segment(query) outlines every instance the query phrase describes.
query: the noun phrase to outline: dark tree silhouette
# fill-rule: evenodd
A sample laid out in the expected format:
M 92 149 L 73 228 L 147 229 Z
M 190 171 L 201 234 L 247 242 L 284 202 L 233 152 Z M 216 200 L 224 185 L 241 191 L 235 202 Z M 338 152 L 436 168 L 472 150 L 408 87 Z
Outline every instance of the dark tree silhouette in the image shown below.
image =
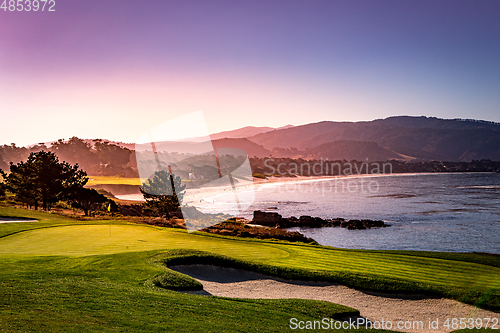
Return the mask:
M 98 192 L 94 189 L 84 188 L 83 187 L 77 189 L 73 192 L 69 194 L 69 200 L 74 208 L 79 208 L 83 210 L 87 217 L 89 215 L 89 211 L 93 211 L 98 209 L 102 204 L 108 201 L 108 200 L 105 196 Z
M 21 162 L 16 165 L 11 163 L 10 169 L 11 173 L 8 175 L 2 170 L 2 176 L 5 180 L 4 187 L 14 194 L 16 200 L 25 204 L 30 207 L 34 207 L 37 211 L 40 200 L 40 194 L 36 186 L 36 182 L 34 169 L 32 165 Z
M 60 159 L 72 164 L 78 163 L 82 168 L 88 172 L 92 172 L 96 171 L 99 167 L 99 161 L 97 160 L 97 156 L 93 153 L 91 144 L 82 139 L 75 137 L 73 137 L 66 141 L 61 139 L 56 142 L 54 142 L 50 148 L 50 151 L 57 155 Z
M 176 211 L 182 202 L 185 192 L 184 190 L 186 185 L 182 184 L 182 179 L 178 176 L 171 176 L 169 172 L 165 170 L 154 172 L 156 173 L 151 180 L 151 178 L 145 181 L 140 189 L 146 201 L 146 205 L 150 208 L 157 211 L 158 213 L 167 217 L 168 219 L 170 217 L 170 213 Z
M 0 155 L 0 169 L 7 169 L 8 167 L 8 166 L 5 162 L 2 155 Z
M 42 151 L 30 154 L 26 162 L 20 162 L 16 164 L 11 163 L 10 168 L 10 174 L 6 175 L 2 170 L 2 174 L 6 181 L 7 188 L 16 195 L 16 199 L 30 206 L 34 206 L 36 210 L 40 204 L 44 210 L 50 210 L 53 204 L 58 201 L 67 199 L 71 193 L 74 193 L 85 185 L 88 180 L 86 172 L 80 170 L 78 165 L 71 165 L 65 162 L 60 162 L 55 154 L 49 152 Z
M 0 198 L 5 198 L 6 194 L 5 187 L 6 189 L 6 185 L 2 182 L 4 181 L 0 182 Z M 1 168 L 0 171 L 1 173 Z

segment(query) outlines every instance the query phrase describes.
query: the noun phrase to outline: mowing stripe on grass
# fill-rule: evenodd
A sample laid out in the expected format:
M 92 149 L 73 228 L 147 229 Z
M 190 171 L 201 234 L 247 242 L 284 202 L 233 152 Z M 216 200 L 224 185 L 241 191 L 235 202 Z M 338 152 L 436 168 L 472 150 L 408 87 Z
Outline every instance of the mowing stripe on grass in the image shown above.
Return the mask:
M 481 306 L 491 309 L 500 309 L 500 257 L 481 254 L 411 252 L 407 251 L 379 251 L 338 249 L 327 247 L 227 237 L 201 233 L 188 233 L 184 230 L 159 228 L 116 220 L 106 221 L 79 221 L 52 214 L 0 207 L 0 214 L 36 218 L 41 222 L 0 224 L 0 255 L 1 259 L 31 256 L 83 256 L 171 249 L 199 250 L 227 256 L 233 259 L 245 261 L 270 273 L 283 274 L 308 279 L 316 279 L 339 282 L 354 287 L 381 291 L 430 293 L 455 299 L 472 304 L 479 301 Z
M 500 275 L 500 268 L 472 263 L 432 258 L 414 257 L 395 254 L 327 249 L 302 246 L 296 246 L 279 243 L 238 240 L 220 237 L 207 237 L 201 234 L 190 234 L 182 230 L 160 228 L 141 225 L 75 225 L 40 229 L 28 231 L 5 237 L 0 239 L 0 254 L 49 255 L 69 255 L 78 256 L 143 251 L 159 249 L 191 249 L 207 251 L 232 257 L 237 259 L 246 260 L 283 267 L 296 268 L 306 268 L 311 270 L 365 274 L 445 286 L 468 287 L 489 287 L 498 282 Z

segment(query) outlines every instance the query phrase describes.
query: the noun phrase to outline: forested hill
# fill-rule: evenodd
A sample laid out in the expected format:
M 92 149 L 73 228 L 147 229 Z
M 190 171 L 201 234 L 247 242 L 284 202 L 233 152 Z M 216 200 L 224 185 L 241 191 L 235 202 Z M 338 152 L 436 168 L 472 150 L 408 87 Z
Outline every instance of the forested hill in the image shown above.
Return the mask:
M 273 130 L 246 138 L 224 138 L 211 141 L 214 148 L 238 148 L 247 152 L 248 157 L 267 158 L 265 157 L 316 160 L 324 159 L 333 160 L 383 161 L 394 160 L 410 162 L 443 161 L 468 163 L 473 161 L 486 160 L 500 162 L 500 124 L 486 121 L 455 119 L 443 119 L 424 117 L 399 116 L 364 122 L 332 122 L 328 121 Z M 131 177 L 137 177 L 137 167 L 135 159 L 134 144 L 126 144 L 99 139 L 85 140 L 74 137 L 66 141 L 61 140 L 48 144 L 40 144 L 28 147 L 18 147 L 14 144 L 0 146 L 0 169 L 8 170 L 10 162 L 16 163 L 26 160 L 31 152 L 37 152 L 43 150 L 55 153 L 60 160 L 73 164 L 78 163 L 88 174 Z M 167 152 L 181 158 L 186 158 L 180 148 L 187 145 L 194 154 L 193 146 L 200 145 L 206 147 L 205 143 L 193 142 L 168 143 L 175 151 Z M 245 128 L 229 133 L 256 133 Z
M 98 139 L 92 140 L 85 140 L 74 137 L 66 141 L 60 140 L 49 145 L 42 144 L 26 147 L 18 147 L 14 144 L 0 146 L 0 169 L 7 170 L 9 162 L 17 163 L 26 160 L 31 152 L 38 152 L 42 150 L 55 153 L 61 161 L 65 161 L 71 164 L 77 164 L 89 174 L 130 177 L 137 177 L 135 155 L 132 150 L 120 146 L 105 140 Z
M 0 169 L 9 170 L 9 162 L 17 163 L 26 160 L 31 152 L 37 152 L 43 150 L 53 152 L 63 161 L 73 164 L 77 164 L 90 175 L 133 177 L 138 177 L 137 168 L 134 151 L 111 142 L 100 140 L 84 140 L 74 137 L 67 141 L 60 140 L 50 145 L 37 145 L 29 147 L 18 147 L 14 145 L 8 145 L 0 146 Z M 492 162 L 487 160 L 467 162 L 450 162 L 444 163 L 437 161 L 433 162 L 417 161 L 409 162 L 392 160 L 393 172 L 459 172 L 500 171 L 500 162 Z M 320 162 L 320 158 L 314 155 L 316 149 L 311 149 L 306 151 L 310 158 L 306 160 L 292 156 L 298 153 L 293 150 L 287 150 L 289 157 L 280 158 L 275 155 L 268 162 L 276 168 L 279 163 L 307 163 L 312 164 Z M 186 155 L 177 153 L 171 153 L 170 159 L 177 161 L 178 167 L 183 169 L 185 174 L 191 168 L 205 164 L 203 157 L 186 159 Z M 357 150 L 361 155 L 364 148 L 368 147 L 373 152 L 379 151 L 380 157 L 379 161 L 384 161 L 392 159 L 388 152 L 373 144 L 354 142 L 358 145 Z M 253 174 L 265 173 L 269 171 L 266 167 L 265 161 L 269 157 L 253 157 L 250 159 Z M 233 142 L 230 140 L 215 140 L 220 146 L 228 146 Z M 352 148 L 352 142 L 345 142 L 344 148 Z M 351 156 L 360 163 L 366 162 L 365 159 Z M 332 151 L 332 155 L 336 155 L 336 151 Z M 243 149 L 248 149 L 248 147 L 239 147 Z M 340 163 L 349 163 L 345 160 Z M 329 145 L 327 149 L 333 149 Z
M 421 117 L 399 116 L 371 121 L 359 122 L 335 122 L 327 121 L 303 125 L 269 132 L 256 135 L 248 139 L 260 145 L 269 150 L 276 149 L 296 149 L 303 151 L 326 144 L 333 144 L 340 141 L 351 141 L 374 142 L 379 146 L 392 152 L 421 160 L 466 161 L 489 159 L 500 162 L 500 124 L 495 122 L 461 119 L 442 119 L 430 117 Z

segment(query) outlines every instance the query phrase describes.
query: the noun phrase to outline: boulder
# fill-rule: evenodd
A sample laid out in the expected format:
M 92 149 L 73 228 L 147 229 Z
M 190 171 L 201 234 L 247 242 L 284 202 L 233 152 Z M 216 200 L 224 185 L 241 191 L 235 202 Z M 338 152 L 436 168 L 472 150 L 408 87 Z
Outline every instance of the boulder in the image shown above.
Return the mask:
M 271 212 L 254 211 L 254 216 L 252 222 L 252 223 L 265 226 L 277 226 L 282 224 L 286 224 L 285 221 L 280 214 L 272 212 Z
M 315 217 L 304 215 L 297 219 L 296 217 L 284 218 L 279 214 L 274 212 L 270 212 L 254 211 L 254 217 L 252 223 L 264 226 L 284 228 L 299 227 L 319 228 L 322 227 L 339 227 L 346 228 L 349 230 L 360 230 L 372 228 L 386 227 L 389 226 L 382 221 L 365 219 L 361 220 L 353 219 L 355 220 L 346 220 L 342 218 L 330 219 L 323 219 L 319 217 Z
M 347 228 L 349 230 L 360 230 L 372 228 L 386 227 L 389 226 L 382 221 L 378 220 L 371 220 L 365 219 L 363 220 L 354 220 L 344 221 L 340 222 L 340 226 L 343 228 Z
M 338 218 L 334 219 L 328 220 L 329 224 L 329 226 L 333 227 L 337 227 L 342 225 L 340 224 L 344 221 L 346 221 L 342 218 Z
M 324 227 L 329 225 L 328 221 L 318 217 L 305 216 L 301 216 L 298 222 L 299 226 L 304 227 L 308 227 L 315 228 Z

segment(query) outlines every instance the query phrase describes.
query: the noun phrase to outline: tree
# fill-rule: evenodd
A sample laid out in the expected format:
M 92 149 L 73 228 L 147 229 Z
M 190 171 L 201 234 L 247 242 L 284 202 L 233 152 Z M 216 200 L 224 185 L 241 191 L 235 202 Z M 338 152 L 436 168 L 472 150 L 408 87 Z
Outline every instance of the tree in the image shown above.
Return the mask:
M 4 169 L 8 168 L 8 166 L 5 162 L 2 155 L 0 154 L 0 169 Z M 0 146 L 0 153 L 1 151 L 2 150 Z
M 8 176 L 2 169 L 1 174 L 5 181 L 4 186 L 7 189 L 15 195 L 15 199 L 25 204 L 29 207 L 34 207 L 37 211 L 39 204 L 40 198 L 38 190 L 34 187 L 36 182 L 32 165 L 29 165 L 21 162 L 16 165 L 11 163 L 10 170 L 11 172 Z
M 17 164 L 10 163 L 10 175 L 2 174 L 6 180 L 7 187 L 16 197 L 20 201 L 36 208 L 37 210 L 40 203 L 44 210 L 50 210 L 52 206 L 55 202 L 69 198 L 70 194 L 75 192 L 80 189 L 86 184 L 88 180 L 86 172 L 80 170 L 78 164 L 72 165 L 65 162 L 60 162 L 55 154 L 50 152 L 42 151 L 30 154 L 26 162 L 20 162 Z
M 160 214 L 170 218 L 170 213 L 177 210 L 181 203 L 185 194 L 184 188 L 185 190 L 186 185 L 182 184 L 182 179 L 178 176 L 175 177 L 165 170 L 156 171 L 154 176 L 143 183 L 140 190 L 144 197 L 147 206 L 155 210 Z
M 69 200 L 73 207 L 82 209 L 87 217 L 89 212 L 90 211 L 97 210 L 98 207 L 104 203 L 107 202 L 107 198 L 103 195 L 94 189 L 84 188 L 83 187 L 77 189 L 69 195 Z
M 6 186 L 5 185 L 2 180 L 2 182 L 0 182 L 0 198 L 5 198 L 6 194 L 5 189 Z M 0 175 L 2 171 L 0 168 Z
M 60 139 L 52 144 L 50 148 L 50 151 L 57 155 L 61 159 L 71 164 L 75 164 L 77 163 L 84 169 L 89 172 L 96 172 L 99 166 L 99 162 L 97 157 L 92 148 L 92 145 L 84 140 L 77 137 L 72 137 L 66 141 Z

